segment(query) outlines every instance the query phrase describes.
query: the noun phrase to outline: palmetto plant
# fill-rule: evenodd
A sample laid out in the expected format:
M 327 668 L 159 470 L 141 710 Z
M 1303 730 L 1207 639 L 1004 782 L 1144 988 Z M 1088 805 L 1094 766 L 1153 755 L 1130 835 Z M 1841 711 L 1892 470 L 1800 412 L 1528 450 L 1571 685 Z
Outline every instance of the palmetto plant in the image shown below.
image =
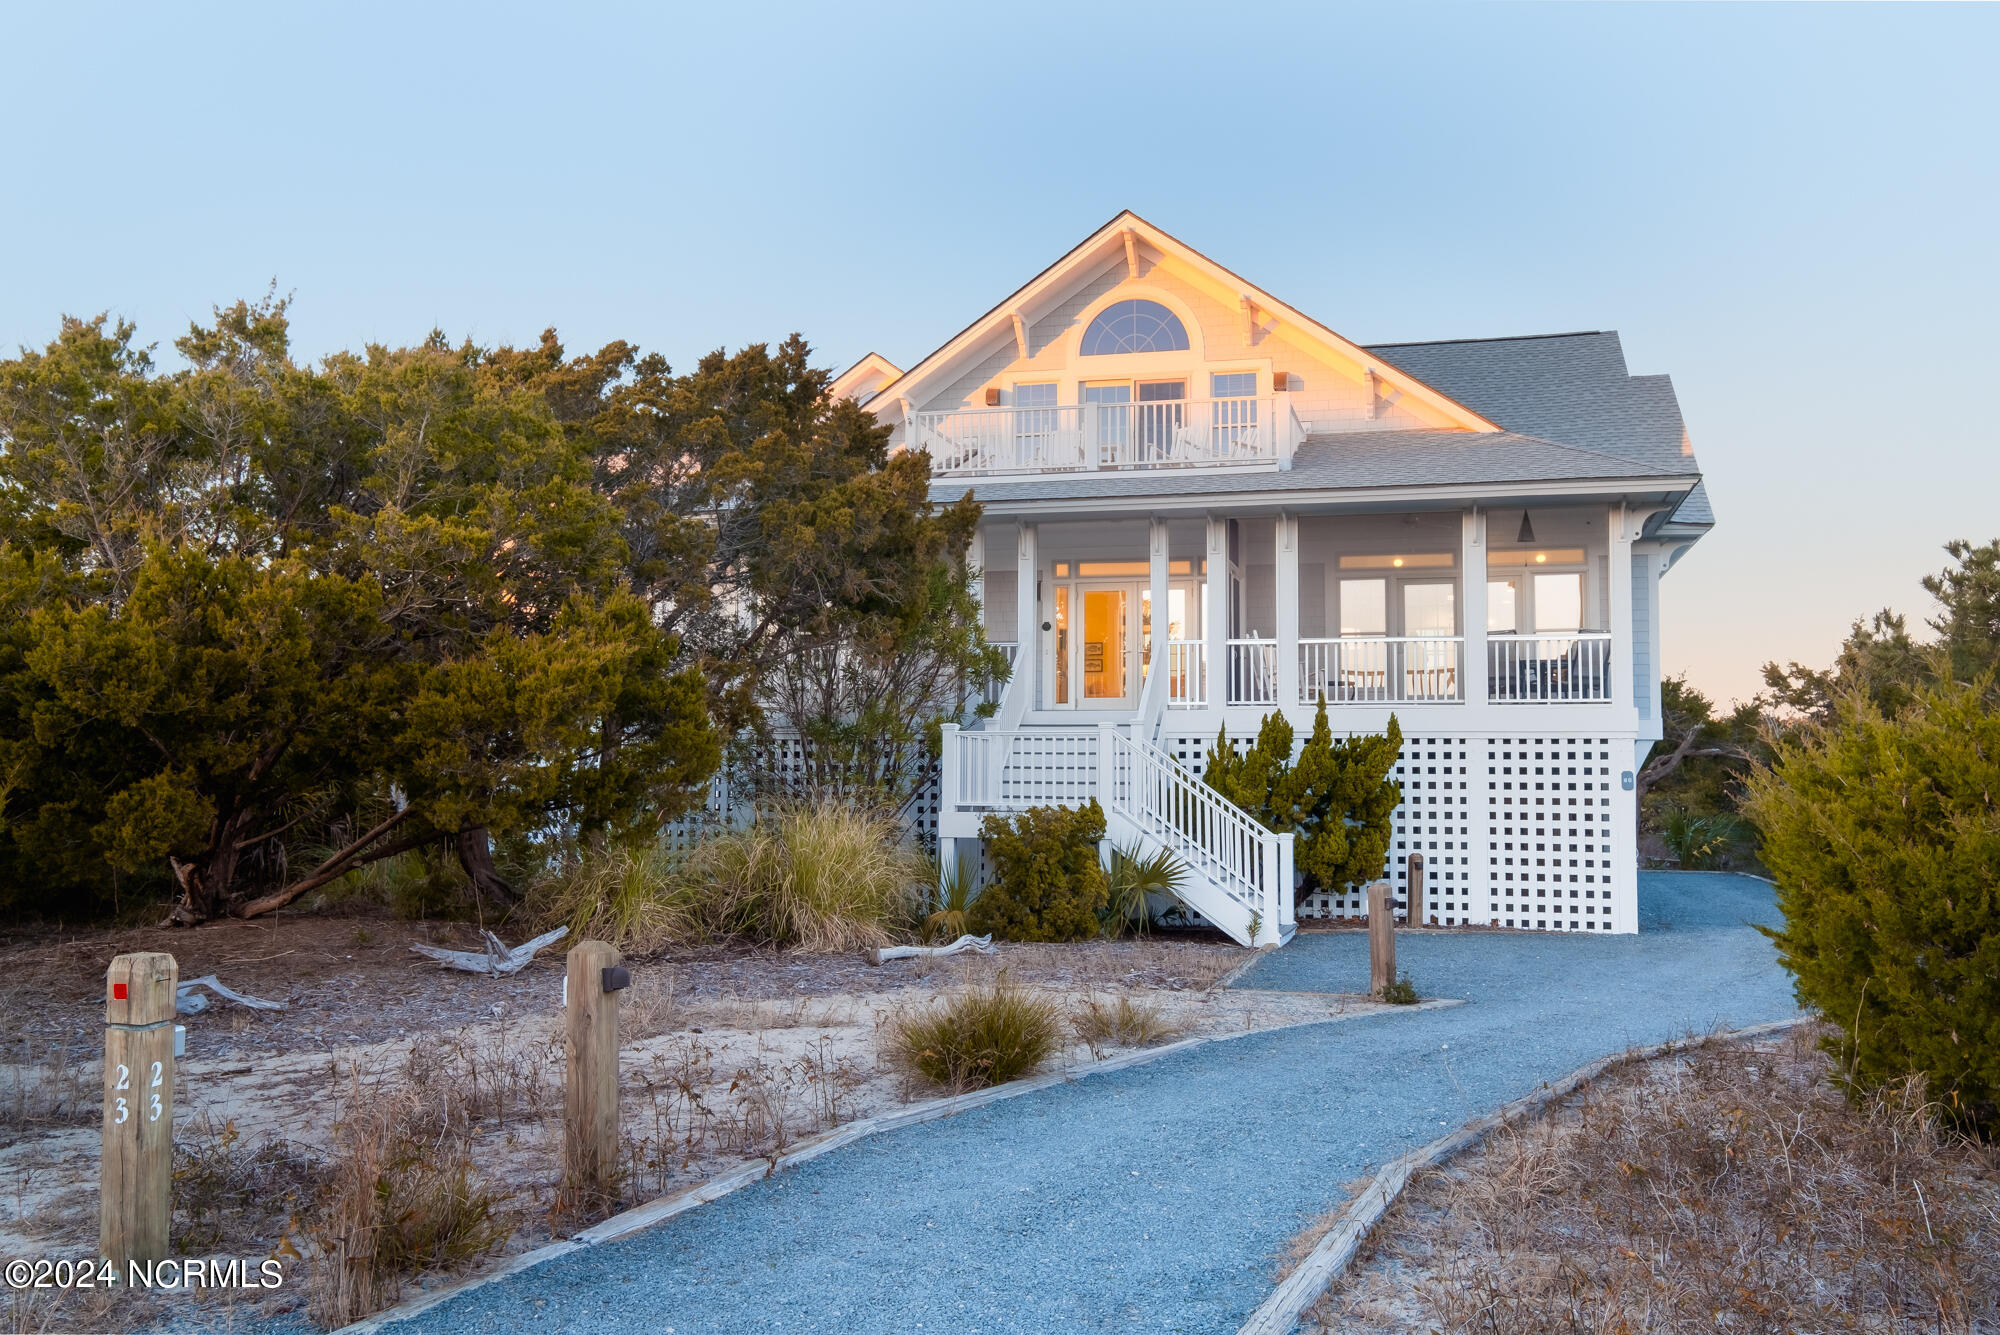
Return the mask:
M 1116 936 L 1127 930 L 1142 934 L 1148 929 L 1152 916 L 1147 896 L 1155 894 L 1178 898 L 1187 876 L 1187 868 L 1169 852 L 1162 850 L 1149 855 L 1132 848 L 1114 848 L 1109 873 L 1109 902 L 1104 915 L 1106 936 Z
M 933 861 L 933 874 L 929 883 L 934 886 L 929 910 L 923 924 L 925 938 L 950 942 L 966 932 L 967 915 L 977 889 L 974 876 L 962 861 L 955 859 L 948 865 Z
M 1731 839 L 1738 833 L 1739 825 L 1737 819 L 1725 813 L 1697 815 L 1677 805 L 1668 805 L 1662 814 L 1661 835 L 1669 854 L 1681 868 L 1693 870 L 1712 869 L 1719 862 Z

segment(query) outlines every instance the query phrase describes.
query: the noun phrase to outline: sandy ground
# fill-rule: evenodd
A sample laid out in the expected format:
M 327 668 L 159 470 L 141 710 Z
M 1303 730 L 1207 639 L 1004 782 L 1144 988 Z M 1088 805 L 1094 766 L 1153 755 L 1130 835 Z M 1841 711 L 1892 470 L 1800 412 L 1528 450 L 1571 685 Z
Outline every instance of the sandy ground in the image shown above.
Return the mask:
M 376 919 L 298 918 L 263 924 L 226 924 L 194 932 L 45 937 L 0 945 L 0 998 L 20 1020 L 0 1076 L 0 1257 L 94 1254 L 102 968 L 114 952 L 167 948 L 179 958 L 183 978 L 214 972 L 235 989 L 288 1003 L 285 1012 L 251 1012 L 225 1003 L 188 1018 L 188 1055 L 177 1067 L 176 1142 L 211 1149 L 226 1137 L 241 1155 L 276 1141 L 322 1151 L 349 1104 L 403 1083 L 447 1090 L 476 1111 L 472 1155 L 480 1179 L 503 1194 L 513 1237 L 479 1269 L 548 1241 L 559 1166 L 562 1071 L 559 948 L 513 978 L 495 980 L 445 971 L 407 952 L 414 939 L 470 946 L 469 932 Z M 1215 984 L 1250 957 L 1217 939 L 1156 939 L 1057 946 L 1002 946 L 999 954 L 870 965 L 859 959 L 720 948 L 637 962 L 621 1013 L 621 1117 L 629 1156 L 621 1205 L 634 1205 L 783 1149 L 810 1134 L 941 1092 L 911 1080 L 884 1059 L 884 1031 L 895 1015 L 1001 974 L 1051 999 L 1067 1013 L 1126 997 L 1154 1015 L 1160 1033 L 1150 1040 L 1246 1032 L 1370 1013 L 1379 1007 L 1361 996 L 1224 989 Z M 265 1231 L 238 1235 L 238 1253 L 257 1257 L 312 1250 L 306 1225 L 277 1211 Z M 303 1285 L 289 1283 L 277 1294 L 207 1304 L 223 1326 L 292 1309 L 304 1301 Z M 1050 1068 L 1079 1071 L 1128 1047 L 1073 1038 Z M 75 1330 L 53 1309 L 22 1327 Z

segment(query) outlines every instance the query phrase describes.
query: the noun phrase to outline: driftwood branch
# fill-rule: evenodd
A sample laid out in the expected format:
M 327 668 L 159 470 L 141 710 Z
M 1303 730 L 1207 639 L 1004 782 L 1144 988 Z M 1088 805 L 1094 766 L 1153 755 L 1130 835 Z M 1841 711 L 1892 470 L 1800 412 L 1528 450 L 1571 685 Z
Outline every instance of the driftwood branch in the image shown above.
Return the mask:
M 873 949 L 868 952 L 869 963 L 878 966 L 889 961 L 902 959 L 946 956 L 970 950 L 985 954 L 998 953 L 991 936 L 973 936 L 967 933 L 948 945 L 938 947 L 900 946 Z
M 261 999 L 239 993 L 220 983 L 217 977 L 211 974 L 179 983 L 176 990 L 176 1011 L 182 1014 L 195 1014 L 206 1010 L 210 999 L 193 990 L 205 986 L 219 996 L 256 1010 L 285 1010 L 286 1003 Z
M 525 968 L 539 951 L 568 935 L 568 926 L 562 926 L 511 949 L 489 931 L 481 931 L 487 948 L 484 953 L 453 950 L 416 943 L 409 947 L 412 951 L 452 968 L 468 972 L 499 976 L 514 974 Z

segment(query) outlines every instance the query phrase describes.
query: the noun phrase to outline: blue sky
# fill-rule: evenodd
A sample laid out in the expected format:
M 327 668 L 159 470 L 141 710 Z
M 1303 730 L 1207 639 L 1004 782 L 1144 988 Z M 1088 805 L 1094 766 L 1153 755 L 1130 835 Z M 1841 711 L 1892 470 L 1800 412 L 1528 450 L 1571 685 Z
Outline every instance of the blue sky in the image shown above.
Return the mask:
M 433 326 L 484 341 L 530 341 L 551 324 L 578 350 L 622 336 L 686 364 L 707 349 L 803 332 L 835 367 L 873 348 L 906 365 L 1126 206 L 1361 342 L 1616 327 L 1635 372 L 1673 375 L 1722 521 L 1667 582 L 1665 663 L 1721 697 L 1749 695 L 1764 658 L 1825 662 L 1852 618 L 1887 603 L 1923 615 L 1918 575 L 1941 565 L 1944 539 L 2000 537 L 2000 436 L 1988 403 L 2000 358 L 1998 9 L 1992 6 L 890 6 L 482 6 L 24 7 L 0 15 L 7 145 L 0 161 L 0 346 L 46 342 L 63 312 L 124 314 L 163 346 L 216 303 L 278 287 L 296 294 L 294 337 L 302 353 L 421 338 Z

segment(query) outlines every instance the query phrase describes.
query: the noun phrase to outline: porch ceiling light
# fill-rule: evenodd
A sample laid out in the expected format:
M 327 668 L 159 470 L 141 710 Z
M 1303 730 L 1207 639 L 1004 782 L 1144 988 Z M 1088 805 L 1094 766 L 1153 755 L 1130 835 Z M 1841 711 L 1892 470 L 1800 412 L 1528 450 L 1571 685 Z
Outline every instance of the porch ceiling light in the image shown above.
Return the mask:
M 1532 544 L 1536 540 L 1528 512 L 1524 508 L 1517 541 L 1522 544 Z

